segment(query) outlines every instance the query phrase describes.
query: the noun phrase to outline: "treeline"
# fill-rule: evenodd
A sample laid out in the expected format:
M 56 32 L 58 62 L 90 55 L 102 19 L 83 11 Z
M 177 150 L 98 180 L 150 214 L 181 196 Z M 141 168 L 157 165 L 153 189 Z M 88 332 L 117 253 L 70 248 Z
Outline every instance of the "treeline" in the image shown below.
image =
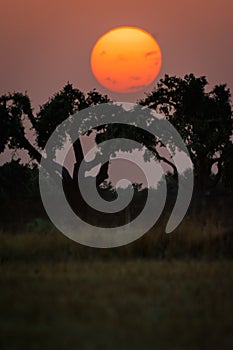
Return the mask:
M 33 231 L 43 233 L 47 230 L 55 230 L 48 217 L 44 209 L 40 194 L 39 185 L 39 170 L 36 164 L 23 164 L 18 160 L 13 160 L 5 164 L 0 167 L 0 230 L 12 232 L 18 232 Z M 227 190 L 223 184 L 219 183 L 214 192 L 205 195 L 194 192 L 192 200 L 187 215 L 195 227 L 204 227 L 207 222 L 212 222 L 210 231 L 216 231 L 213 226 L 221 225 L 221 232 L 229 231 L 233 224 L 232 212 L 233 198 L 233 194 Z M 106 222 L 106 227 L 118 226 L 132 220 L 139 215 L 144 206 L 147 199 L 148 191 L 141 184 L 133 184 L 134 197 L 129 205 L 128 216 L 118 219 L 116 215 L 116 222 Z M 173 174 L 167 173 L 165 176 L 167 191 L 166 203 L 162 218 L 168 216 L 172 209 L 176 199 L 178 188 L 176 180 Z M 117 192 L 110 182 L 105 181 L 104 185 L 98 189 L 99 195 L 108 201 L 116 200 L 118 194 L 126 199 L 128 199 L 131 192 L 129 187 L 124 189 L 120 188 Z M 155 203 L 160 201 L 161 192 L 160 187 L 161 180 L 158 184 L 157 189 L 150 189 L 155 199 Z
M 28 164 L 20 164 L 20 160 L 12 160 L 11 162 L 3 164 L 0 168 L 0 229 L 4 230 L 17 231 L 21 229 L 25 229 L 28 222 L 40 217 L 46 219 L 46 215 L 44 211 L 39 192 L 38 171 L 37 165 L 31 166 Z
M 96 186 L 100 194 L 107 200 L 113 200 L 116 193 L 109 183 L 109 165 L 111 157 L 119 151 L 131 152 L 133 146 L 123 146 L 117 142 L 114 151 L 111 147 L 107 150 L 108 161 L 102 164 L 101 155 L 103 141 L 124 138 L 136 141 L 142 148 L 150 151 L 150 156 L 169 168 L 170 173 L 166 176 L 167 186 L 169 190 L 165 213 L 171 209 L 176 197 L 178 172 L 170 157 L 163 154 L 163 137 L 169 143 L 169 136 L 153 115 L 148 115 L 146 111 L 153 110 L 161 114 L 173 125 L 180 135 L 188 150 L 194 171 L 194 196 L 189 211 L 189 215 L 195 215 L 193 226 L 199 221 L 204 222 L 211 212 L 216 217 L 221 216 L 225 220 L 230 221 L 228 213 L 232 207 L 233 177 L 233 145 L 232 141 L 233 127 L 231 96 L 230 91 L 225 84 L 215 85 L 211 91 L 207 91 L 208 82 L 205 76 L 197 77 L 189 73 L 182 78 L 166 75 L 144 99 L 140 100 L 135 108 L 141 127 L 119 123 L 122 113 L 129 114 L 122 105 L 111 104 L 113 117 L 118 117 L 117 123 L 109 124 L 101 122 L 101 116 L 97 127 L 92 127 L 92 114 L 85 112 L 87 108 L 111 102 L 109 97 L 101 94 L 95 90 L 85 93 L 74 87 L 69 83 L 41 106 L 38 113 L 34 112 L 28 95 L 16 92 L 0 96 L 0 154 L 10 149 L 14 152 L 21 151 L 27 152 L 31 163 L 23 165 L 16 161 L 3 165 L 0 169 L 0 225 L 3 229 L 8 228 L 13 230 L 24 229 L 26 224 L 33 228 L 32 220 L 48 220 L 39 195 L 37 166 L 28 164 L 42 164 L 52 177 L 59 176 L 62 180 L 64 192 L 71 208 L 84 219 L 90 218 L 96 225 L 94 212 L 82 198 L 79 181 L 79 171 L 82 163 L 88 171 L 101 164 L 96 180 Z M 101 150 L 90 163 L 85 160 L 82 142 L 78 139 L 71 145 L 75 159 L 72 173 L 55 161 L 56 150 L 61 149 L 67 136 L 72 139 L 73 128 L 60 135 L 48 151 L 45 146 L 53 133 L 59 125 L 77 112 L 81 112 L 76 116 L 89 125 L 88 131 L 80 126 L 76 133 L 86 130 L 83 134 L 92 138 Z M 138 214 L 146 200 L 147 190 L 134 186 L 134 202 L 130 209 L 126 208 L 118 218 L 120 224 Z M 154 127 L 161 127 L 162 136 L 158 137 L 145 130 L 147 124 Z M 108 226 L 109 222 L 115 225 L 114 220 L 108 220 L 107 215 L 96 214 L 97 225 L 101 220 Z M 26 127 L 30 127 L 33 139 L 29 135 Z M 46 169 L 46 162 L 49 158 L 49 169 Z M 127 189 L 122 193 L 127 197 Z

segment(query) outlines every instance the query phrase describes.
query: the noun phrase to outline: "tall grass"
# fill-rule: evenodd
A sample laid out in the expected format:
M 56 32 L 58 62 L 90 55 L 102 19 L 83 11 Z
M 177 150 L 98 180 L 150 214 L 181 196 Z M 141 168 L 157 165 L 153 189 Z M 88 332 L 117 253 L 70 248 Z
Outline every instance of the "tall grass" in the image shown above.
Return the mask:
M 19 234 L 7 232 L 0 233 L 0 261 L 4 262 L 9 261 L 22 260 L 26 262 L 41 260 L 48 261 L 70 260 L 75 259 L 118 258 L 122 259 L 141 258 L 172 259 L 182 258 L 209 259 L 229 259 L 233 258 L 233 230 L 225 231 L 216 218 L 216 222 L 211 218 L 205 220 L 205 223 L 198 222 L 196 218 L 187 216 L 180 226 L 173 232 L 169 234 L 164 233 L 164 229 L 166 224 L 166 217 L 162 220 L 146 234 L 142 237 L 134 242 L 122 247 L 107 249 L 97 249 L 83 246 L 69 239 L 60 233 L 52 226 L 43 222 L 40 229 L 37 225 L 35 232 L 29 228 Z

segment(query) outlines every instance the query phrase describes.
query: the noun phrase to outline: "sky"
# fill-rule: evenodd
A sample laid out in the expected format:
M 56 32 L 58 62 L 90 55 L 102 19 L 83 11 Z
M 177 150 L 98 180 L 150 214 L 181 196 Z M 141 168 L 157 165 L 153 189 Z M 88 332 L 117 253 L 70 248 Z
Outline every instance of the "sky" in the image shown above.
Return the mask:
M 226 83 L 233 92 L 233 42 L 232 38 L 233 30 L 233 0 L 120 0 L 116 1 L 102 0 L 95 1 L 65 0 L 1 0 L 0 23 L 0 95 L 9 92 L 27 92 L 32 102 L 35 111 L 52 96 L 64 87 L 68 81 L 81 90 L 86 93 L 94 88 L 118 102 L 135 102 L 151 91 L 160 78 L 166 74 L 180 76 L 191 73 L 197 76 L 206 76 L 210 84 L 210 90 L 215 84 Z M 110 30 L 120 26 L 132 26 L 142 28 L 154 36 L 160 46 L 162 53 L 162 68 L 155 82 L 141 92 L 125 94 L 111 92 L 100 85 L 92 74 L 90 63 L 91 52 L 96 42 L 102 35 Z M 6 153 L 0 156 L 0 163 L 5 162 L 11 155 Z
M 191 72 L 198 76 L 205 75 L 210 83 L 210 87 L 219 83 L 226 83 L 233 92 L 233 42 L 232 38 L 233 30 L 233 0 L 142 0 L 124 0 L 112 1 L 102 0 L 94 1 L 66 0 L 1 0 L 0 23 L 0 94 L 16 91 L 29 93 L 35 111 L 51 96 L 62 88 L 68 81 L 81 90 L 87 92 L 95 88 L 102 93 L 107 94 L 115 101 L 135 102 L 140 98 L 144 97 L 144 92 L 150 92 L 158 80 L 166 74 L 181 76 Z M 93 76 L 90 66 L 90 54 L 95 43 L 100 36 L 111 29 L 120 26 L 134 26 L 142 28 L 153 35 L 161 47 L 163 59 L 162 68 L 159 75 L 154 83 L 142 92 L 127 94 L 113 93 L 102 87 Z

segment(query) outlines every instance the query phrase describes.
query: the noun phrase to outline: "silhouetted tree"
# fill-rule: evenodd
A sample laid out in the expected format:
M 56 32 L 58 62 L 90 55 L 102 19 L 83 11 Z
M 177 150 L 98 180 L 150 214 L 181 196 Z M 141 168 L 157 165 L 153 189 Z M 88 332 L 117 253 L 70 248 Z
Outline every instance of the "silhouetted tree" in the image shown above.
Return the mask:
M 154 90 L 147 95 L 145 99 L 138 101 L 142 105 L 151 108 L 164 115 L 174 126 L 179 132 L 187 146 L 194 166 L 196 191 L 202 193 L 214 188 L 223 177 L 224 172 L 225 183 L 232 178 L 232 145 L 231 138 L 233 131 L 233 127 L 232 112 L 230 98 L 230 92 L 226 85 L 217 85 L 210 91 L 206 93 L 205 89 L 208 83 L 205 77 L 196 77 L 192 74 L 185 76 L 183 79 L 175 76 L 171 77 L 167 75 L 159 82 Z
M 230 92 L 225 85 L 218 85 L 210 92 L 205 91 L 207 81 L 205 77 L 196 78 L 192 73 L 183 78 L 165 76 L 157 85 L 155 89 L 143 100 L 139 101 L 140 105 L 147 106 L 163 114 L 177 129 L 187 146 L 195 168 L 196 190 L 203 193 L 208 190 L 215 187 L 221 179 L 229 184 L 232 177 L 232 145 L 231 138 L 233 126 L 232 121 L 232 113 L 230 101 Z M 43 150 L 50 136 L 61 123 L 76 112 L 92 106 L 111 101 L 108 97 L 102 95 L 95 90 L 85 94 L 68 83 L 65 87 L 42 106 L 37 114 L 33 113 L 29 97 L 25 94 L 16 93 L 0 96 L 0 154 L 7 146 L 11 149 L 25 149 L 31 158 L 39 163 L 43 155 Z M 172 169 L 175 176 L 177 175 L 176 167 L 161 151 L 159 140 L 148 132 L 131 125 L 127 126 L 123 124 L 113 124 L 109 126 L 105 125 L 96 128 L 97 132 L 95 138 L 97 144 L 110 138 L 130 138 L 149 149 L 155 158 L 168 164 Z M 62 179 L 65 192 L 72 206 L 82 208 L 84 214 L 88 210 L 87 205 L 81 195 L 78 183 L 78 174 L 80 165 L 84 159 L 84 155 L 80 139 L 73 143 L 75 162 L 73 175 L 66 168 L 54 162 L 52 155 L 57 148 L 61 147 L 64 141 L 64 135 L 61 135 L 57 145 L 51 151 L 50 160 L 53 165 L 54 177 L 59 172 Z M 102 165 L 96 177 L 96 184 L 98 188 L 108 177 L 109 161 Z M 32 142 L 25 130 L 25 122 L 26 118 L 30 123 L 36 142 Z M 115 114 L 122 112 L 121 107 L 115 105 Z M 115 150 L 127 151 L 118 143 Z M 105 214 L 101 213 L 102 219 L 106 221 Z M 97 156 L 95 165 L 99 164 Z M 143 118 L 143 112 L 138 109 L 138 113 L 142 113 Z M 215 173 L 212 171 L 215 165 Z M 89 215 L 91 220 L 93 215 Z
M 40 163 L 42 156 L 42 151 L 47 141 L 58 125 L 76 112 L 88 107 L 93 106 L 97 104 L 109 102 L 108 96 L 104 96 L 93 90 L 86 95 L 68 83 L 61 91 L 56 94 L 46 103 L 41 107 L 39 113 L 35 116 L 29 98 L 26 94 L 16 93 L 4 95 L 0 97 L 0 153 L 4 151 L 6 146 L 11 149 L 21 149 L 26 150 L 32 159 Z M 75 172 L 79 167 L 84 158 L 83 150 L 81 145 L 80 138 L 73 145 L 76 162 L 73 176 L 69 174 L 68 170 L 64 167 L 60 166 L 50 159 L 53 163 L 54 167 L 54 176 L 56 175 L 56 171 L 59 170 L 63 179 L 64 188 L 69 192 L 73 193 L 76 187 L 77 181 L 75 177 Z M 108 176 L 106 170 L 104 163 L 97 176 L 97 186 L 104 182 Z M 26 119 L 30 122 L 35 138 L 34 144 L 28 137 L 25 129 Z M 56 147 L 61 146 L 63 141 L 61 135 L 60 145 L 56 145 Z

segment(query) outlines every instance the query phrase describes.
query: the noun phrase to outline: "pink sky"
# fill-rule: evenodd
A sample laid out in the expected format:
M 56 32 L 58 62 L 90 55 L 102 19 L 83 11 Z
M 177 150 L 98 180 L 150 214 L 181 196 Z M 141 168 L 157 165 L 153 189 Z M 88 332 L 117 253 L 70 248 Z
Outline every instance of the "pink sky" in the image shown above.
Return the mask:
M 75 86 L 86 92 L 94 88 L 109 95 L 113 100 L 134 102 L 145 94 L 144 92 L 131 94 L 119 94 L 108 91 L 99 85 L 91 73 L 89 58 L 93 45 L 101 35 L 112 28 L 125 25 L 141 27 L 151 33 L 157 40 L 161 47 L 163 56 L 163 66 L 158 78 L 163 77 L 165 73 L 180 76 L 192 72 L 197 75 L 205 75 L 211 84 L 222 83 L 226 82 L 233 92 L 233 76 L 232 72 L 233 54 L 233 43 L 232 39 L 233 27 L 233 0 L 227 0 L 159 0 L 120 0 L 115 2 L 106 0 L 92 1 L 68 0 L 1 0 L 0 25 L 0 40 L 1 44 L 0 57 L 0 94 L 13 91 L 28 92 L 35 108 L 47 101 L 48 97 L 58 91 L 69 81 Z M 154 84 L 145 91 L 152 91 Z

